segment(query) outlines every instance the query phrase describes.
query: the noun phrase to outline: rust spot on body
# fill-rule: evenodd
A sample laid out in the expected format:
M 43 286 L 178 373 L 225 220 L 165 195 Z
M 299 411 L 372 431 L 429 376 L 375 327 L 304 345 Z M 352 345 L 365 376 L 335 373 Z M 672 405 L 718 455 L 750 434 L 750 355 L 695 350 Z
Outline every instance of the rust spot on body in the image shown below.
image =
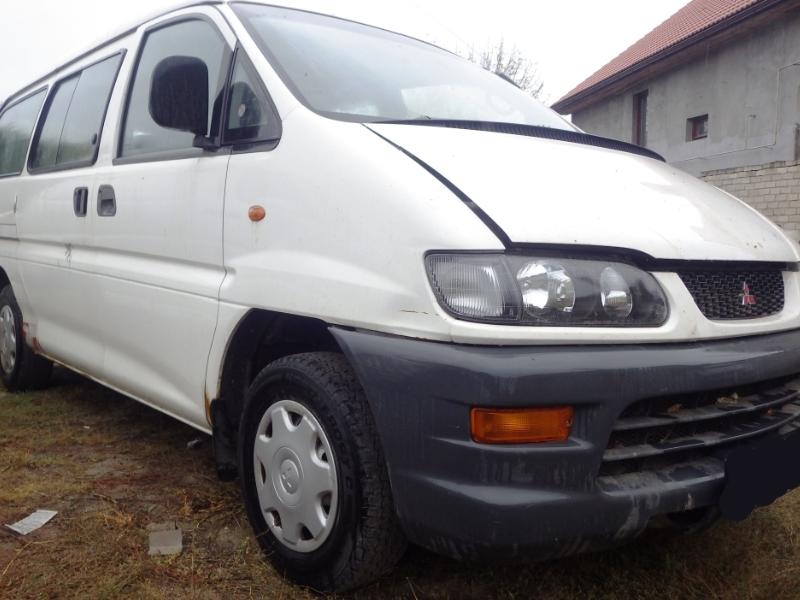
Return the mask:
M 210 408 L 211 404 L 211 401 L 206 391 L 204 391 L 204 400 L 205 414 L 208 425 L 213 427 L 212 419 L 211 414 Z

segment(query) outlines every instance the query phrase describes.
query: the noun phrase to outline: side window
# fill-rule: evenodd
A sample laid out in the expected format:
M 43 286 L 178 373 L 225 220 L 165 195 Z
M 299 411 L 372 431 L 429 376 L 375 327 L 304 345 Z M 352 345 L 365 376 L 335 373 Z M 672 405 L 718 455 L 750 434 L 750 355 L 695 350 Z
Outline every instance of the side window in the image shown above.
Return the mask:
M 237 52 L 228 94 L 227 113 L 225 122 L 224 143 L 233 143 L 267 141 L 275 140 L 280 137 L 280 123 L 274 111 L 272 103 L 252 65 L 242 50 Z
M 194 133 L 161 127 L 155 122 L 150 111 L 150 97 L 153 74 L 162 60 L 172 57 L 187 57 L 199 59 L 205 64 L 208 74 L 209 91 L 208 106 L 208 130 L 211 135 L 218 135 L 211 130 L 219 127 L 219 116 L 221 112 L 222 95 L 230 59 L 230 51 L 224 39 L 212 24 L 201 20 L 189 20 L 157 29 L 145 36 L 129 96 L 119 155 L 123 158 L 151 153 L 191 149 L 194 141 Z
M 23 170 L 28 147 L 38 114 L 45 96 L 44 90 L 26 99 L 11 106 L 0 115 L 0 176 L 18 175 Z
M 52 93 L 33 148 L 30 164 L 31 169 L 51 167 L 57 163 L 58 152 L 61 134 L 73 95 L 79 79 L 79 74 L 69 79 L 62 81 Z
M 59 82 L 54 89 L 46 106 L 41 124 L 34 141 L 30 164 L 32 171 L 45 169 L 77 167 L 93 164 L 96 159 L 105 114 L 121 60 L 121 55 L 116 55 L 85 69 L 81 72 Z

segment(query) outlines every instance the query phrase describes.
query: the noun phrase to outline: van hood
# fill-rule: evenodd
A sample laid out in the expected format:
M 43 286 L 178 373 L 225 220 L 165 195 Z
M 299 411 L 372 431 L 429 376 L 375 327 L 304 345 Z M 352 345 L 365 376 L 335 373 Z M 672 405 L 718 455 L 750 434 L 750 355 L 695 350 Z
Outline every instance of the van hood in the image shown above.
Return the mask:
M 561 141 L 501 133 L 411 124 L 371 124 L 367 127 L 417 158 L 458 188 L 502 229 L 513 243 L 590 245 L 634 249 L 659 259 L 797 262 L 799 258 L 793 243 L 774 225 L 749 206 L 730 195 L 658 160 L 625 152 Z

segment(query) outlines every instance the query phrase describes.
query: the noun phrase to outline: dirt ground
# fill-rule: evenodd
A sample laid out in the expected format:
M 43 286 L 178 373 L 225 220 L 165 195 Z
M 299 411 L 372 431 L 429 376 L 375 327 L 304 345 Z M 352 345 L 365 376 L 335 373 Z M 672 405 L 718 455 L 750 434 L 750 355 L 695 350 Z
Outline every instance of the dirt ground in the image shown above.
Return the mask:
M 43 598 L 225 599 L 250 598 L 314 598 L 315 594 L 289 585 L 263 560 L 246 522 L 235 483 L 220 483 L 215 477 L 208 439 L 197 449 L 187 449 L 187 443 L 202 436 L 178 422 L 72 374 L 58 370 L 53 387 L 43 392 L 13 395 L 0 391 L 0 523 L 11 523 L 40 508 L 60 511 L 53 521 L 24 538 L 0 527 L 0 597 L 12 599 Z M 795 492 L 768 508 L 759 510 L 743 524 L 722 523 L 703 534 L 682 535 L 656 530 L 619 550 L 549 562 L 483 566 L 457 563 L 413 548 L 390 575 L 352 596 L 356 598 L 554 598 L 613 598 L 617 599 L 684 598 L 800 598 L 800 493 Z M 148 524 L 175 520 L 184 532 L 184 551 L 176 557 L 148 557 Z M 800 457 L 787 457 L 787 464 L 800 469 Z

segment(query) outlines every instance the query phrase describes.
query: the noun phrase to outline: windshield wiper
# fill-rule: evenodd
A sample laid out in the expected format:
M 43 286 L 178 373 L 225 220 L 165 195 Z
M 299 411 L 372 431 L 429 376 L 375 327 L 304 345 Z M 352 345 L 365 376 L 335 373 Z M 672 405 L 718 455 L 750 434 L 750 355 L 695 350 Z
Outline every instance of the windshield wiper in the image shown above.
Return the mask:
M 377 124 L 397 124 L 418 123 L 422 122 L 422 123 L 434 121 L 433 117 L 426 115 L 421 115 L 416 117 L 404 119 L 380 119 L 370 120 L 366 123 Z

